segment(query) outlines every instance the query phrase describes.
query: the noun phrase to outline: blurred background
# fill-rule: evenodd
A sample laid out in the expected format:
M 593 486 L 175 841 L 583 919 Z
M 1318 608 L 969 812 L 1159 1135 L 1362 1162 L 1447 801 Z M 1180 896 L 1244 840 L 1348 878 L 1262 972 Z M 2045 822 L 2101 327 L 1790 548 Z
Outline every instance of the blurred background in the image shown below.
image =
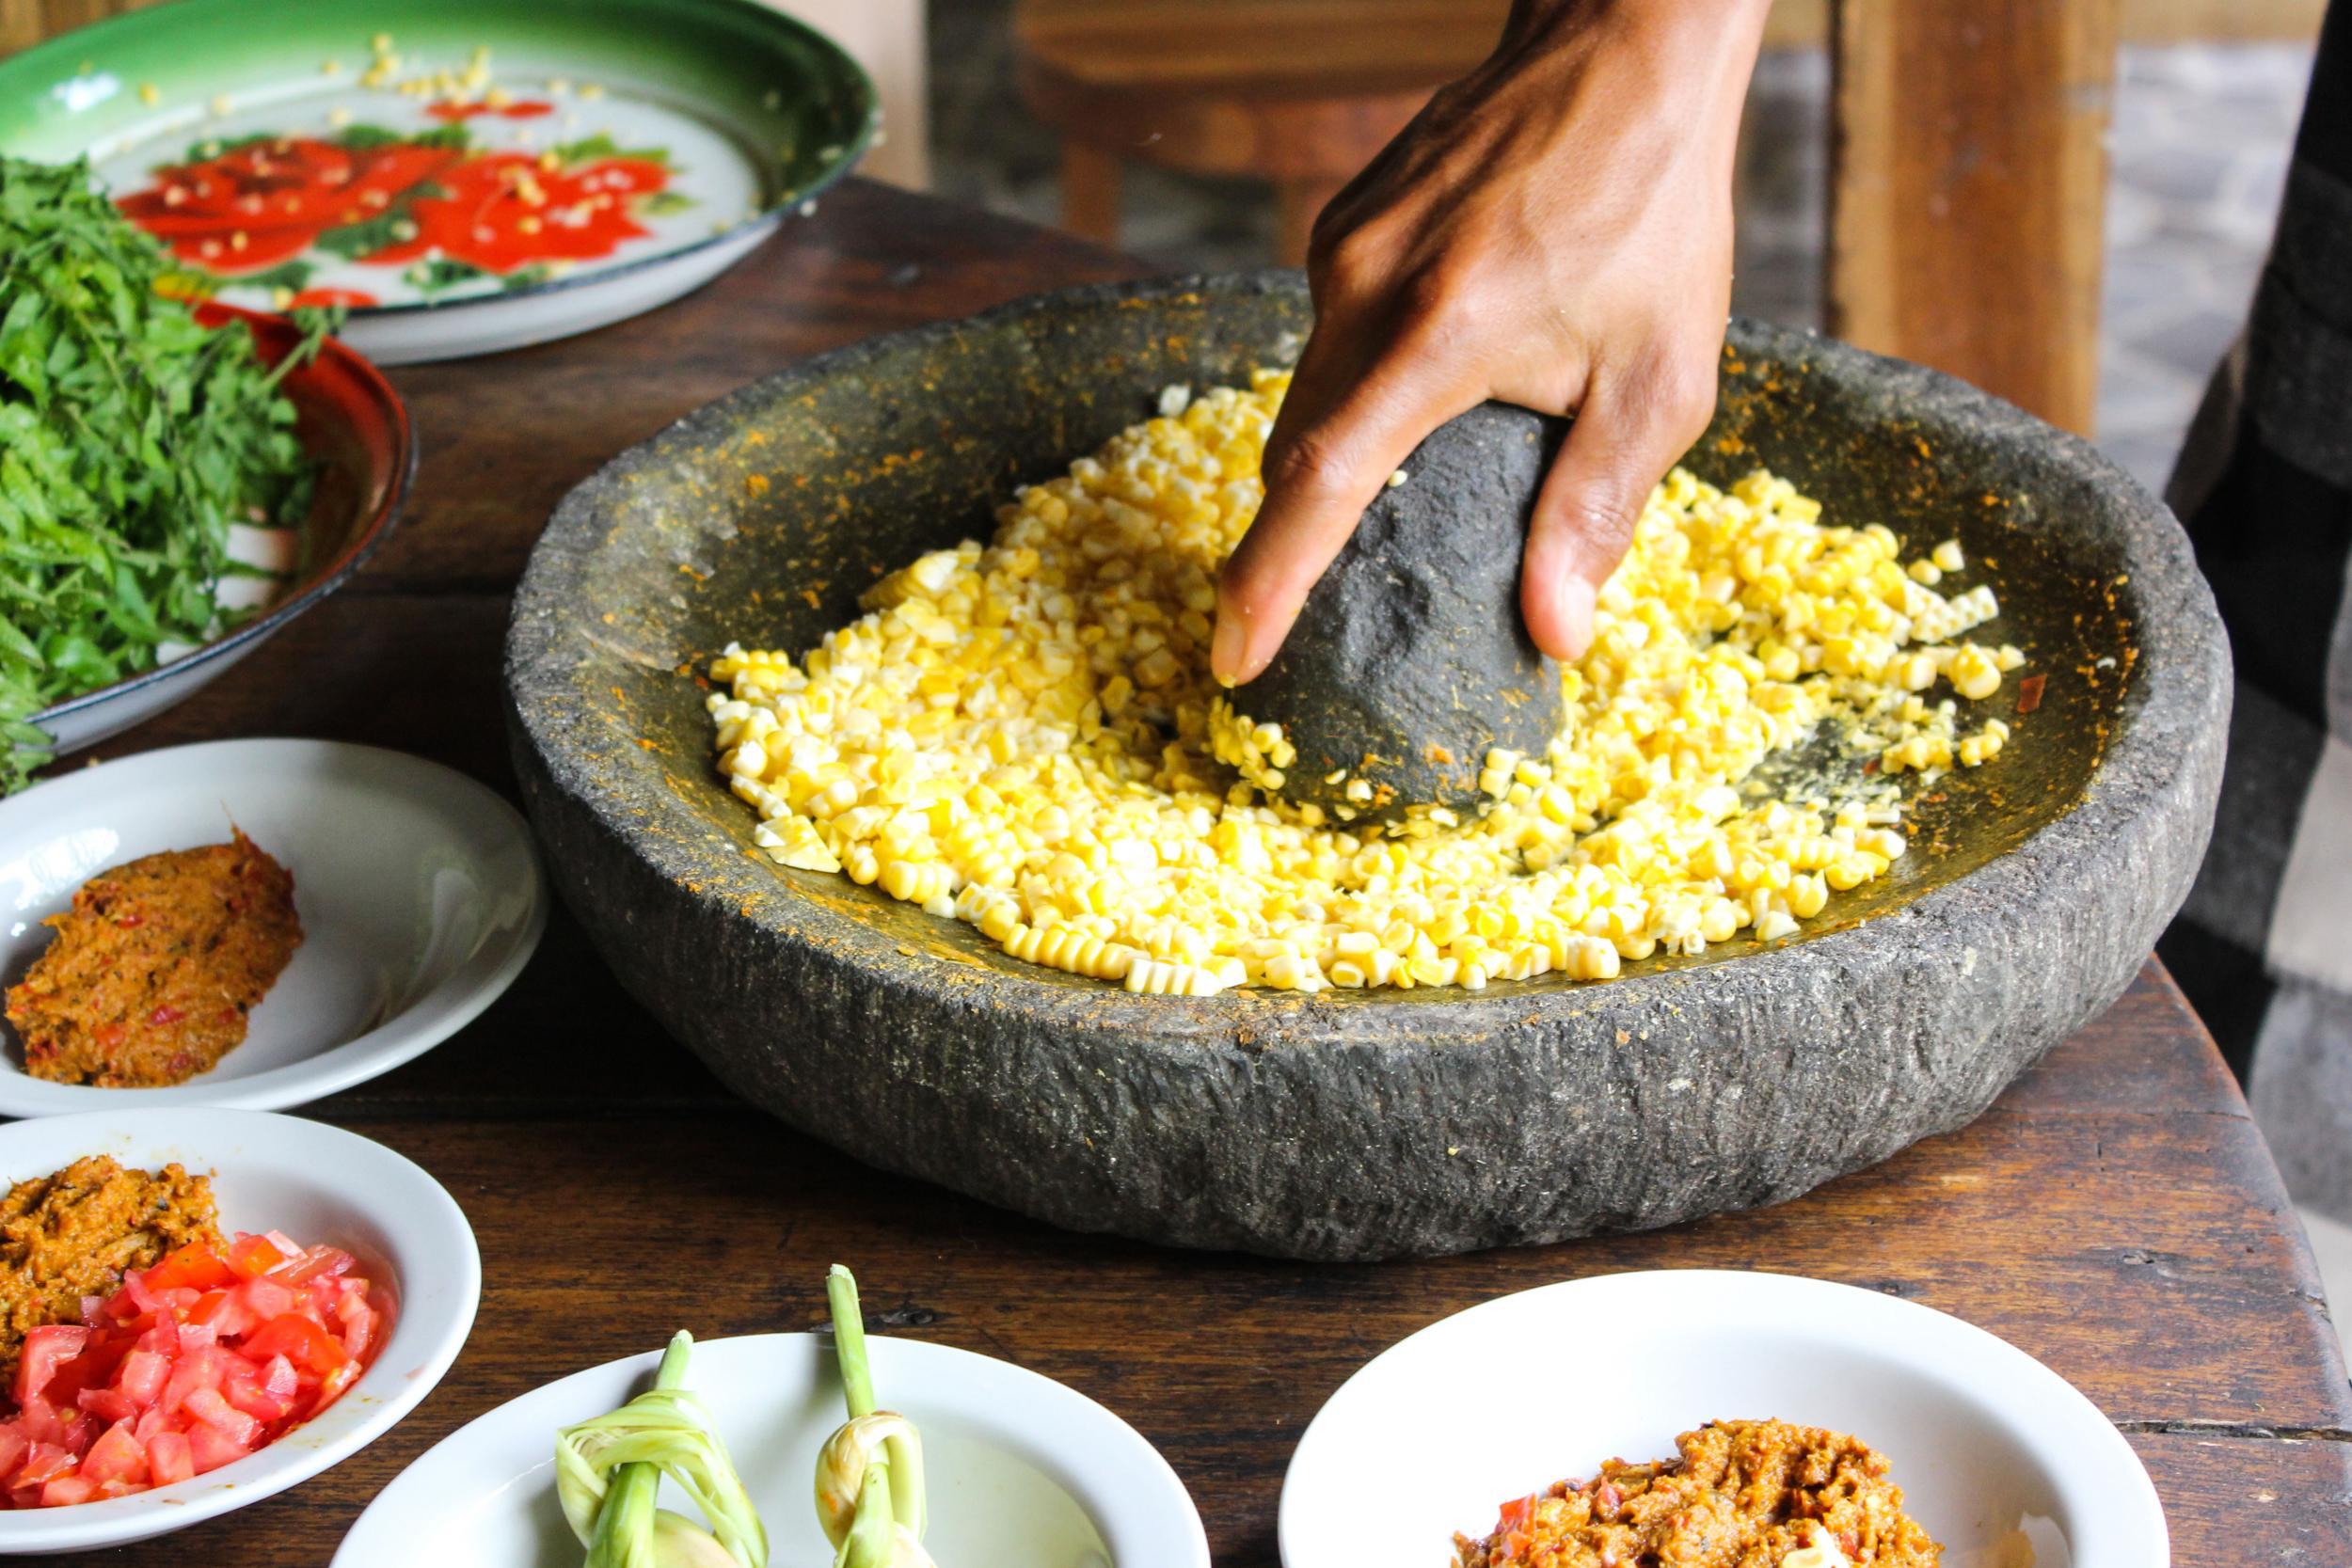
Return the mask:
M 2125 0 L 2118 7 L 2108 120 L 2092 431 L 2107 451 L 2149 486 L 2160 489 L 2207 377 L 2240 326 L 2269 238 L 2323 7 L 2320 0 Z M 1751 97 L 1740 163 L 1735 309 L 1801 326 L 1829 325 L 1824 283 L 1830 231 L 1831 65 L 1828 8 L 1818 0 L 1779 0 Z M 1050 224 L 1062 214 L 1060 135 L 1024 107 L 1014 21 L 1017 0 L 933 0 L 928 25 L 933 187 L 944 194 Z M 1280 219 L 1273 185 L 1260 180 L 1193 175 L 1168 166 L 1146 150 L 1126 166 L 1119 234 L 1126 247 L 1178 267 L 1211 269 L 1265 264 L 1279 249 Z M 1481 13 L 1491 37 L 1504 6 L 1463 0 L 1440 10 Z M 1093 10 L 1174 9 L 1163 0 L 1093 0 Z M 1347 0 L 1306 1 L 1327 19 L 1350 8 Z M 1200 11 L 1228 9 L 1219 0 L 1201 0 Z

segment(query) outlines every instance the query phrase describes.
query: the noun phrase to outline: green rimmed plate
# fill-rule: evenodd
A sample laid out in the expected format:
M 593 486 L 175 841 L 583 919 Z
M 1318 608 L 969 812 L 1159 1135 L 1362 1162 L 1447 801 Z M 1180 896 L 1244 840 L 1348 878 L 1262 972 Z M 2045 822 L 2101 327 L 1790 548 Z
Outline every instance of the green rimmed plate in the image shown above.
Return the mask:
M 127 213 L 174 251 L 191 290 L 255 309 L 314 302 L 350 306 L 345 341 L 378 362 L 400 363 L 484 353 L 569 335 L 654 308 L 717 276 L 850 168 L 879 130 L 875 91 L 861 69 L 823 34 L 752 0 L 179 0 L 71 33 L 0 63 L 0 152 L 56 163 L 85 155 Z

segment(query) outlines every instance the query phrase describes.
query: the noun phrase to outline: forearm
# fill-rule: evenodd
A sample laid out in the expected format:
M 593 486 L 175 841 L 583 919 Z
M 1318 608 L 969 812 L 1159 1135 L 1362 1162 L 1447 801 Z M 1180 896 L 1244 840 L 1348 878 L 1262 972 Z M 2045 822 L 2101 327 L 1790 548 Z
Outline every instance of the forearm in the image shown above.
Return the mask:
M 1602 24 L 1645 25 L 1666 31 L 1705 33 L 1732 43 L 1750 40 L 1745 52 L 1754 55 L 1772 0 L 1514 0 L 1502 35 L 1501 49 L 1522 48 L 1567 31 Z
M 1529 71 L 1534 62 L 1606 60 L 1606 86 L 1616 95 L 1648 100 L 1690 124 L 1693 110 L 1708 132 L 1707 150 L 1728 156 L 1772 0 L 1516 0 L 1496 51 L 1473 76 L 1503 77 Z

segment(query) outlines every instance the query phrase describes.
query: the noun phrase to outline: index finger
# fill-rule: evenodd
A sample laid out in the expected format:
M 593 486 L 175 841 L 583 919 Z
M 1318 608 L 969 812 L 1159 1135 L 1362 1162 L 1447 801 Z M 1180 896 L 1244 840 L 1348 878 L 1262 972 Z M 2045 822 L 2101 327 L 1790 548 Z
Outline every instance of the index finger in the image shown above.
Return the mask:
M 1211 652 L 1212 674 L 1226 685 L 1243 684 L 1258 675 L 1278 653 L 1311 589 L 1340 551 L 1382 487 L 1431 430 L 1479 402 L 1476 396 L 1464 397 L 1399 353 L 1384 355 L 1357 375 L 1332 376 L 1327 358 L 1310 369 L 1317 347 L 1311 341 L 1266 449 L 1264 499 L 1255 519 L 1219 575 L 1217 621 Z

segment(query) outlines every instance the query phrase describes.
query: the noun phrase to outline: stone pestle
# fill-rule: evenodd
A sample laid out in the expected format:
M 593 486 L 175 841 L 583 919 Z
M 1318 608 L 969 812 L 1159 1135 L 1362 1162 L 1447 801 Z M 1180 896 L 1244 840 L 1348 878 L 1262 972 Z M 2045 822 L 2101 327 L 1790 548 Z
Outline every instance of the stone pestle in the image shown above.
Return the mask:
M 1279 723 L 1296 755 L 1284 769 L 1279 794 L 1295 804 L 1317 804 L 1337 820 L 1368 823 L 1398 821 L 1415 804 L 1473 809 L 1484 761 L 1493 747 L 1541 756 L 1563 719 L 1559 666 L 1537 649 L 1523 625 L 1518 588 L 1526 530 L 1539 486 L 1569 421 L 1488 402 L 1447 422 L 1427 437 L 1363 515 L 1358 530 L 1313 589 L 1277 658 L 1257 678 L 1228 694 L 1234 710 L 1256 723 Z

